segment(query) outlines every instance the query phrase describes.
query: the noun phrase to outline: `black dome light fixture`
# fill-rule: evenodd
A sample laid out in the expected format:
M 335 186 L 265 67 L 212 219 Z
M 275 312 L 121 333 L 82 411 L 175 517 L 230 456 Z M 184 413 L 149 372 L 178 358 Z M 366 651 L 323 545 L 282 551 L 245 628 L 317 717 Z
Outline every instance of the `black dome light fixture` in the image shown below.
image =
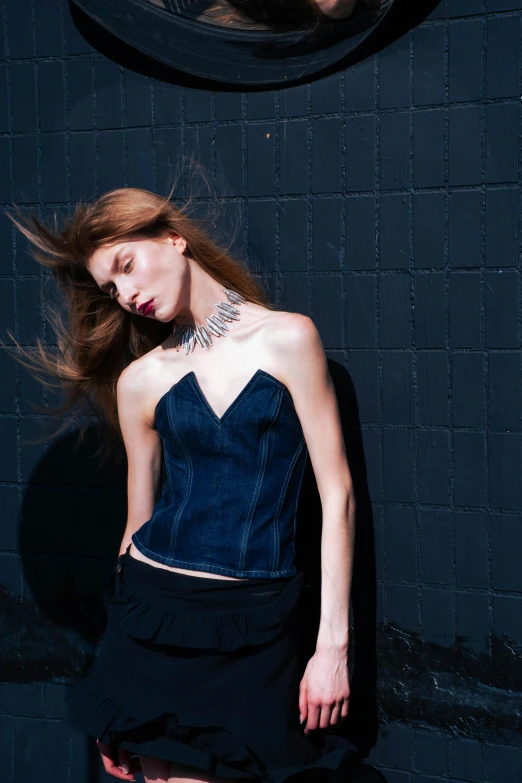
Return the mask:
M 356 49 L 383 21 L 396 0 L 117 0 L 71 0 L 73 4 L 104 30 L 127 45 L 158 62 L 194 77 L 236 87 L 282 87 L 306 81 L 325 72 Z

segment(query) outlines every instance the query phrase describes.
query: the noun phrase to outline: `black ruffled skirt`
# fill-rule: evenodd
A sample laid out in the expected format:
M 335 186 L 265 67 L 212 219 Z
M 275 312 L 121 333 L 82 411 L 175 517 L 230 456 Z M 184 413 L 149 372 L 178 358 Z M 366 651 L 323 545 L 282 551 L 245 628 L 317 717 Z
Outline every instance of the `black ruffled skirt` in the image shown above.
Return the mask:
M 155 567 L 131 557 L 128 550 L 118 560 L 103 598 L 107 614 L 107 628 L 93 666 L 67 689 L 68 722 L 73 729 L 130 751 L 190 765 L 205 773 L 225 778 L 282 783 L 286 781 L 346 781 L 357 754 L 354 744 L 329 729 L 317 729 L 306 736 L 299 721 L 299 685 L 307 662 L 302 653 L 301 637 L 303 617 L 303 573 L 287 579 L 251 579 L 239 581 L 193 576 Z

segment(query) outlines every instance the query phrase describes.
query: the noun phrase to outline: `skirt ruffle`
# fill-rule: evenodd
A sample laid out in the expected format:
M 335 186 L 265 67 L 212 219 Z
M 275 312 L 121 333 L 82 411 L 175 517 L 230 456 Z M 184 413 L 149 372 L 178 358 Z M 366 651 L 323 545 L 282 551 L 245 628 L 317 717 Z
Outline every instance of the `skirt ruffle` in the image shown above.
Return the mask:
M 135 754 L 143 754 L 192 766 L 203 772 L 220 777 L 247 780 L 269 781 L 273 783 L 286 783 L 297 774 L 299 781 L 348 781 L 350 769 L 358 764 L 359 758 L 354 746 L 348 741 L 333 734 L 327 734 L 321 744 L 321 756 L 308 764 L 300 764 L 270 769 L 248 744 L 239 736 L 221 726 L 195 725 L 194 718 L 189 725 L 184 725 L 176 714 L 172 713 L 159 715 L 155 718 L 143 720 L 132 715 L 108 697 L 92 707 L 92 722 L 87 733 L 98 737 L 101 741 L 121 747 Z
M 252 647 L 269 641 L 284 632 L 293 608 L 299 599 L 302 588 L 302 574 L 290 580 L 270 580 L 275 597 L 269 604 L 256 607 L 224 612 L 220 603 L 213 610 L 196 611 L 207 597 L 207 590 L 196 598 L 184 594 L 180 601 L 175 601 L 170 593 L 165 595 L 141 581 L 138 587 L 140 595 L 134 595 L 131 587 L 119 576 L 124 564 L 118 563 L 109 586 L 104 595 L 104 602 L 124 604 L 119 616 L 119 628 L 131 638 L 152 643 L 157 646 L 161 645 L 220 651 L 233 651 L 243 647 Z M 249 589 L 254 582 L 266 585 L 267 580 L 248 580 Z M 177 604 L 183 611 L 173 611 Z M 215 584 L 215 580 L 202 578 Z
M 279 783 L 293 781 L 350 781 L 350 769 L 360 761 L 355 745 L 335 733 L 334 727 L 305 735 L 299 721 L 298 700 L 299 684 L 306 661 L 299 655 L 303 574 L 285 580 L 263 579 L 236 581 L 189 576 L 157 568 L 130 557 L 128 552 L 120 557 L 103 597 L 107 613 L 107 629 L 97 658 L 89 671 L 67 689 L 68 718 L 73 729 L 135 753 L 167 759 L 218 777 Z

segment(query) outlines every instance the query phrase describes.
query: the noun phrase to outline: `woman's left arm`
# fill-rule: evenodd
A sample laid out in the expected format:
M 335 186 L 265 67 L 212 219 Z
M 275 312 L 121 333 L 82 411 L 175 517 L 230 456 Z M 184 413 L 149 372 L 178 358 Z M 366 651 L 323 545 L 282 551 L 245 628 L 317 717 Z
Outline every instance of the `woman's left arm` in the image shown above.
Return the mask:
M 305 733 L 337 723 L 347 715 L 350 693 L 347 661 L 349 638 L 349 605 L 352 577 L 355 513 L 356 508 L 351 475 L 347 459 L 338 405 L 323 346 L 317 328 L 309 317 L 295 313 L 287 313 L 282 330 L 284 341 L 278 339 L 280 359 L 284 361 L 284 380 L 292 396 L 303 430 L 321 501 L 322 513 L 321 558 L 321 613 L 315 653 L 308 662 L 300 687 L 299 709 L 302 721 L 306 720 Z

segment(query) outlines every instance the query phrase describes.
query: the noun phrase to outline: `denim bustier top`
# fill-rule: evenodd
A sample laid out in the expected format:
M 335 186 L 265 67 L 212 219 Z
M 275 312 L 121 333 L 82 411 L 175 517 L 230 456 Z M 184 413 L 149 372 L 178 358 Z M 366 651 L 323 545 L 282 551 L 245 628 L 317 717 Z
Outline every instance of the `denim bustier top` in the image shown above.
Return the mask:
M 297 574 L 294 543 L 297 506 L 308 452 L 300 422 L 290 392 L 284 384 L 265 370 L 258 369 L 221 417 L 217 416 L 203 394 L 193 370 L 186 374 L 158 401 L 155 413 L 156 426 L 162 442 L 165 476 L 162 492 L 150 518 L 132 535 L 132 543 L 148 558 L 170 566 L 221 574 L 234 577 L 269 578 L 289 577 Z

